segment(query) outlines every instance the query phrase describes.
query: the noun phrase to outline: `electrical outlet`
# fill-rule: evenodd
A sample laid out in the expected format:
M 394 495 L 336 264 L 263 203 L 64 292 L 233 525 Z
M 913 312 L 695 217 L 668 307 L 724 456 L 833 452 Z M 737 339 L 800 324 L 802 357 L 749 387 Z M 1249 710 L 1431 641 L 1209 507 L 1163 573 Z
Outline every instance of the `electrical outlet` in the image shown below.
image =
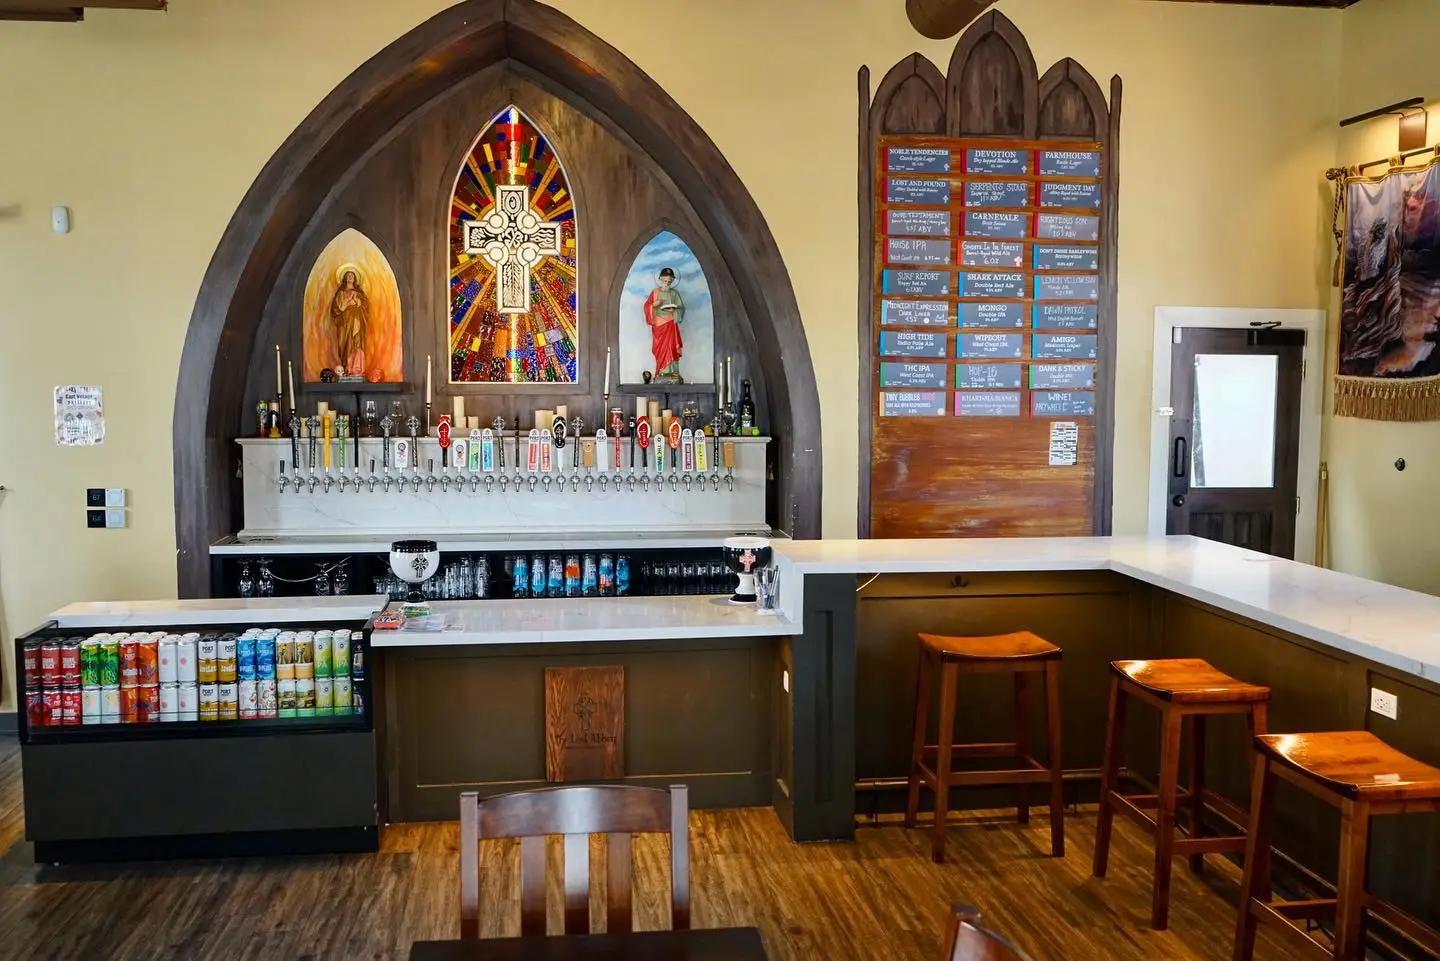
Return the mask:
M 122 508 L 120 509 L 108 509 L 104 511 L 105 519 L 105 527 L 113 529 L 126 528 L 126 511 Z
M 1372 687 L 1370 693 L 1370 710 L 1376 713 L 1393 720 L 1398 719 L 1398 699 L 1397 695 Z
M 101 508 L 105 506 L 106 493 L 104 488 L 87 488 L 86 493 L 86 503 L 88 508 Z
M 86 511 L 87 519 L 87 528 L 92 529 L 103 529 L 106 525 L 105 511 L 102 509 L 91 509 Z

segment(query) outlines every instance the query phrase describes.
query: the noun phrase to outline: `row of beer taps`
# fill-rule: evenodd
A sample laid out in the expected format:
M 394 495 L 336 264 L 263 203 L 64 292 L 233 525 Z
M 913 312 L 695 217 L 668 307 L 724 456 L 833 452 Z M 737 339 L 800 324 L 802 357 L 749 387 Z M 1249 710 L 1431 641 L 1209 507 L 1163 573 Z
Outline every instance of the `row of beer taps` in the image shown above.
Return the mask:
M 434 458 L 427 458 L 427 470 L 420 470 L 420 420 L 413 415 L 404 422 L 409 437 L 399 434 L 397 421 L 388 416 L 379 422 L 382 433 L 379 471 L 375 457 L 369 459 L 368 474 L 362 474 L 360 440 L 348 435 L 348 417 L 337 417 L 334 432 L 331 423 L 315 416 L 308 419 L 308 438 L 301 439 L 299 418 L 290 418 L 291 458 L 280 462 L 276 484 L 280 493 L 390 491 L 464 492 L 551 491 L 615 491 L 698 492 L 734 490 L 735 441 L 721 436 L 723 424 L 718 415 L 712 425 L 714 437 L 672 418 L 665 437 L 652 437 L 648 419 L 629 418 L 627 434 L 611 437 L 602 429 L 584 437 L 582 418 L 556 418 L 551 428 L 507 431 L 504 417 L 498 417 L 485 430 L 470 430 L 468 437 L 451 437 L 449 416 L 442 417 L 437 433 L 441 465 L 437 474 Z

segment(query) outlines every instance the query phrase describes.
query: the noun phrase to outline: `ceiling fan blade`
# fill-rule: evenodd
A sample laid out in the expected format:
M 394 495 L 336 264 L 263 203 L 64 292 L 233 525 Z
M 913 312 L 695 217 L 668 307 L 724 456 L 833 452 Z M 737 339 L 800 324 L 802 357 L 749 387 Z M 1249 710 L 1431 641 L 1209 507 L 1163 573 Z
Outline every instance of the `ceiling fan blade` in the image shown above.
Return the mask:
M 906 11 L 911 23 L 919 33 L 931 39 L 944 40 L 956 35 L 978 17 L 993 4 L 994 0 L 906 0 Z

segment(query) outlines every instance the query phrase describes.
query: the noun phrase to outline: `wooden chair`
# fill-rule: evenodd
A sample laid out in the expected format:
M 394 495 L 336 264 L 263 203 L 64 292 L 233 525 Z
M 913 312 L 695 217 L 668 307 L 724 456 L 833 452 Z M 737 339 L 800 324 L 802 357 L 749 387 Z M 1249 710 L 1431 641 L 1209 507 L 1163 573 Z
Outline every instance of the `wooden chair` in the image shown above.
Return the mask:
M 952 907 L 952 917 L 941 961 L 1029 961 L 1028 957 L 999 936 L 980 926 L 980 915 L 975 908 L 958 905 Z
M 632 928 L 632 833 L 664 833 L 671 837 L 672 929 L 689 928 L 690 898 L 687 786 L 675 785 L 666 790 L 615 785 L 548 788 L 481 799 L 475 791 L 460 794 L 461 850 L 461 939 L 479 938 L 479 871 L 478 842 L 483 839 L 520 838 L 521 932 L 525 936 L 546 934 L 546 835 L 564 835 L 564 933 L 589 934 L 589 834 L 606 834 L 607 932 L 629 932 Z

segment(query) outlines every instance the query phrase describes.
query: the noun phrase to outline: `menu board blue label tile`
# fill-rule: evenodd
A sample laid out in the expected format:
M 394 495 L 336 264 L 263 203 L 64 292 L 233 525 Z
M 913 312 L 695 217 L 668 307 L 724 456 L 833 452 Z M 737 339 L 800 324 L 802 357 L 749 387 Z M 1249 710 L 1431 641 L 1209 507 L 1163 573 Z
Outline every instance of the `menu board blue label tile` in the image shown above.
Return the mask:
M 893 178 L 887 178 L 886 199 L 888 203 L 899 203 L 937 205 L 946 205 L 950 203 L 951 189 L 949 181 L 940 179 Z
M 1100 202 L 1100 185 L 1096 183 L 1043 182 L 1040 186 L 1040 195 L 1039 206 L 1079 209 L 1098 209 Z
M 1032 326 L 1037 329 L 1095 329 L 1098 321 L 1098 306 L 1091 304 L 1058 304 L 1045 303 L 1034 305 L 1033 311 Z
M 1018 389 L 1021 385 L 1022 369 L 1020 364 L 979 364 L 970 363 L 955 365 L 955 387 L 960 388 L 983 389 Z
M 1095 363 L 1061 363 L 1059 364 L 1035 364 L 1030 367 L 1030 387 L 1036 389 L 1086 390 L 1094 387 Z
M 957 391 L 955 395 L 955 415 L 961 416 L 1019 417 L 1021 413 L 1020 392 L 1005 392 Z
M 1033 334 L 1031 357 L 1038 359 L 1065 358 L 1081 358 L 1092 359 L 1096 358 L 1097 336 L 1092 334 Z
M 951 319 L 949 303 L 934 301 L 908 301 L 887 299 L 881 301 L 881 324 L 887 325 L 947 326 Z
M 944 296 L 950 293 L 950 273 L 946 271 L 926 271 L 884 270 L 882 276 L 882 292 L 886 294 L 905 294 L 917 296 Z
M 947 335 L 943 333 L 917 332 L 880 332 L 880 355 L 885 356 L 932 358 L 942 358 L 947 356 Z
M 959 339 L 959 347 L 958 356 L 965 359 L 980 359 L 984 358 L 1017 359 L 1023 355 L 1023 334 L 993 333 L 983 334 L 960 334 Z
M 1007 267 L 1018 268 L 1024 265 L 1025 245 L 1021 243 L 992 241 L 967 241 L 961 241 L 961 264 L 965 266 Z
M 892 362 L 881 362 L 880 367 L 880 387 L 926 388 L 943 388 L 947 386 L 948 364 L 935 364 Z
M 1043 176 L 1088 177 L 1099 177 L 1101 157 L 1099 151 L 1041 151 L 1039 159 L 1039 173 Z
M 1022 273 L 961 272 L 958 276 L 957 293 L 963 297 L 1008 298 L 1023 298 L 1026 294 L 1025 285 L 1026 275 Z
M 1026 150 L 969 148 L 966 152 L 965 169 L 967 173 L 1005 175 L 1024 175 L 1029 172 L 1030 162 L 1030 154 Z
M 1024 325 L 1026 305 L 1018 303 L 981 303 L 963 303 L 959 305 L 959 326 L 964 327 L 997 328 L 1018 328 Z
M 950 212 L 940 211 L 897 209 L 888 209 L 886 213 L 886 233 L 890 235 L 919 236 L 948 236 L 950 232 Z
M 905 147 L 890 147 L 887 151 L 887 170 L 894 172 L 933 173 L 949 173 L 951 169 L 951 154 L 949 148 Z
M 1038 270 L 1098 270 L 1098 248 L 1090 246 L 1061 245 L 1036 245 L 1034 249 L 1033 267 Z
M 1035 300 L 1096 300 L 1098 296 L 1098 278 L 1095 274 L 1085 275 L 1068 275 L 1040 274 L 1035 276 Z
M 1063 417 L 1094 416 L 1094 393 L 1089 392 L 1036 391 L 1031 393 L 1031 407 L 1033 416 L 1058 416 Z
M 933 417 L 946 415 L 946 393 L 942 391 L 938 392 L 893 392 L 881 391 L 880 396 L 880 416 L 910 416 Z
M 1036 219 L 1036 236 L 1041 239 L 1097 241 L 1099 236 L 1099 216 L 1046 213 L 1040 213 Z
M 1003 239 L 1015 239 L 1027 237 L 1029 214 L 982 211 L 966 211 L 964 222 L 964 232 L 967 236 Z
M 890 237 L 887 242 L 887 262 L 923 265 L 945 265 L 950 263 L 951 251 L 951 242 L 947 239 L 937 239 L 898 237 Z
M 964 202 L 966 207 L 992 207 L 1007 208 L 1024 207 L 1030 205 L 1030 184 L 1026 182 L 994 181 L 966 181 L 964 192 Z

